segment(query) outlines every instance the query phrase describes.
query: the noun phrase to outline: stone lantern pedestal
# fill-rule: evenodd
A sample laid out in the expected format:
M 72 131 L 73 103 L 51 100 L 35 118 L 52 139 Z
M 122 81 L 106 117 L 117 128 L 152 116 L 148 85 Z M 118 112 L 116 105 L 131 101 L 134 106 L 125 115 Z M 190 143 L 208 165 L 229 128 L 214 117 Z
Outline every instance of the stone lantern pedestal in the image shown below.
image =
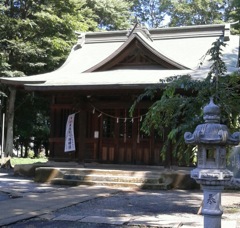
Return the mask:
M 224 189 L 224 186 L 229 184 L 234 174 L 226 168 L 226 145 L 237 145 L 239 142 L 239 132 L 237 132 L 230 134 L 226 125 L 220 124 L 220 110 L 218 106 L 214 104 L 212 98 L 210 102 L 203 110 L 205 123 L 197 126 L 194 133 L 186 132 L 184 135 L 185 142 L 188 144 L 197 145 L 198 150 L 197 155 L 198 160 L 197 164 L 197 168 L 191 171 L 191 177 L 195 179 L 202 187 L 204 196 L 203 202 L 202 213 L 204 217 L 204 228 L 221 228 L 221 217 L 223 213 L 221 202 L 221 194 Z
M 220 228 L 221 226 L 221 219 L 223 212 L 221 204 L 221 194 L 224 189 L 224 186 L 214 186 L 202 185 L 204 197 L 202 213 L 204 217 L 204 227 L 207 228 Z

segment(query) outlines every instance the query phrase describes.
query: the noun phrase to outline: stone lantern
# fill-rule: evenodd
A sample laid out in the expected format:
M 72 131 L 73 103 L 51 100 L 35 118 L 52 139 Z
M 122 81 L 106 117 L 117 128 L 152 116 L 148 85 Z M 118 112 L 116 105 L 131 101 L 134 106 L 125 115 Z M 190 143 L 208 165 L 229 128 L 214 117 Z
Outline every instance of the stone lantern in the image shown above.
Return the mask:
M 233 173 L 226 168 L 226 147 L 229 145 L 238 145 L 240 132 L 237 132 L 230 134 L 226 125 L 220 124 L 220 110 L 218 106 L 214 104 L 213 99 L 211 99 L 209 104 L 205 106 L 203 110 L 205 123 L 198 125 L 193 133 L 187 132 L 184 135 L 185 142 L 188 144 L 197 145 L 198 149 L 197 154 L 197 168 L 191 171 L 191 177 L 195 179 L 197 183 L 201 184 L 204 195 L 202 211 L 204 218 L 204 228 L 221 228 L 221 217 L 223 213 L 221 202 L 221 193 L 226 185 L 230 183 Z

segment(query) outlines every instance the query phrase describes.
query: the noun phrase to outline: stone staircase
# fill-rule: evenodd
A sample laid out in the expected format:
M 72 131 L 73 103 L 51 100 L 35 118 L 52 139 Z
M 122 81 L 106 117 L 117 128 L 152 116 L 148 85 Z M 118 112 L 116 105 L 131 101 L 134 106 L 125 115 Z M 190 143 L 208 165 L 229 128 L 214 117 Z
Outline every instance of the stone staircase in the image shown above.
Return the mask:
M 148 171 L 142 171 L 110 170 L 106 170 L 92 169 L 90 170 L 78 170 L 66 171 L 62 178 L 58 178 L 54 179 L 51 183 L 55 184 L 79 185 L 96 185 L 100 186 L 121 187 L 125 187 L 145 189 L 170 189 L 171 182 L 164 179 L 158 172 Z
M 107 169 L 77 168 L 67 168 L 45 167 L 40 167 L 35 170 L 35 182 L 50 182 L 51 184 L 62 185 L 76 186 L 81 185 L 93 185 L 114 187 L 127 188 L 145 189 L 166 190 L 172 188 L 172 178 L 165 173 L 158 170 L 129 170 L 111 169 Z

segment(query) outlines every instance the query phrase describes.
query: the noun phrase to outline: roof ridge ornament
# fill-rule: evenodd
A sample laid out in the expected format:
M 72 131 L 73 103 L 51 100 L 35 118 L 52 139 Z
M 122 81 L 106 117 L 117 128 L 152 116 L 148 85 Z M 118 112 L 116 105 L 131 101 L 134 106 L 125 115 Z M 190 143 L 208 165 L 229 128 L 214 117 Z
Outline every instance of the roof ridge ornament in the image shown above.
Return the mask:
M 79 32 L 75 31 L 75 34 L 77 34 L 78 40 L 76 45 L 74 49 L 76 50 L 82 48 L 82 47 L 85 42 L 85 35 L 87 35 L 83 32 Z
M 136 33 L 141 32 L 144 36 L 152 41 L 154 40 L 151 37 L 151 35 L 148 29 L 145 25 L 140 24 L 138 21 L 138 19 L 136 19 L 136 22 L 133 28 L 130 30 L 129 31 L 126 35 L 128 37 L 129 37 L 133 34 Z

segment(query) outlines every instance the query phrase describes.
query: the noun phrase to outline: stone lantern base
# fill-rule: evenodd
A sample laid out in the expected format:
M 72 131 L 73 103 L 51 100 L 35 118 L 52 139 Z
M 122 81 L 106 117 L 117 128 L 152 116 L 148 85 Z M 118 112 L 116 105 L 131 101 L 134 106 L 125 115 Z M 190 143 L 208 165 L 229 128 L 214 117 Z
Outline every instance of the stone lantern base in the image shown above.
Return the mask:
M 214 186 L 202 185 L 203 193 L 204 194 L 203 205 L 202 213 L 204 216 L 204 228 L 221 228 L 221 217 L 223 213 L 223 210 L 221 204 L 221 194 L 224 189 L 224 186 Z
M 228 185 L 233 177 L 233 173 L 227 169 L 207 169 L 197 168 L 191 171 L 191 177 L 195 179 L 198 184 L 200 184 L 203 190 L 203 202 L 202 213 L 204 217 L 204 228 L 221 228 L 221 219 L 223 212 L 223 210 L 221 204 L 221 194 L 224 189 L 224 186 Z

